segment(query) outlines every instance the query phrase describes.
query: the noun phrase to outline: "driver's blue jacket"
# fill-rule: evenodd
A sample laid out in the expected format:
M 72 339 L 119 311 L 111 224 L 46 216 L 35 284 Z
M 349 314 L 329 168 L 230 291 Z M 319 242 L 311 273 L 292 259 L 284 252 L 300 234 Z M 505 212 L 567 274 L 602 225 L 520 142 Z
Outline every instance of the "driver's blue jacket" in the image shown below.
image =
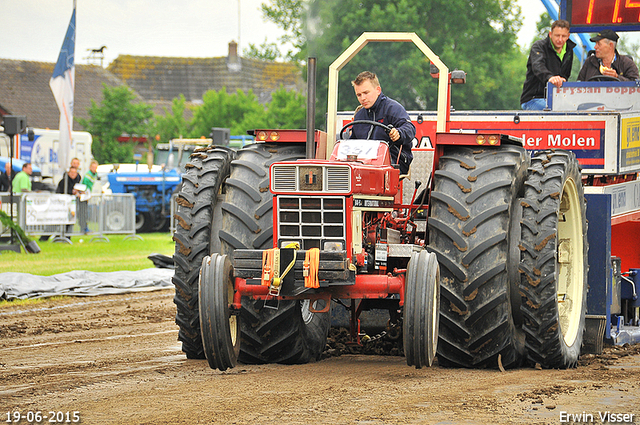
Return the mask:
M 363 120 L 376 121 L 386 125 L 391 125 L 399 130 L 400 138 L 395 143 L 391 141 L 388 135 L 382 127 L 369 124 L 355 124 L 352 129 L 350 139 L 358 139 L 384 140 L 389 143 L 391 160 L 394 164 L 398 162 L 401 174 L 406 174 L 413 159 L 411 149 L 413 140 L 417 131 L 404 107 L 399 102 L 387 97 L 382 92 L 372 107 L 368 109 L 362 108 L 354 115 L 354 120 Z M 400 160 L 397 159 L 400 152 Z

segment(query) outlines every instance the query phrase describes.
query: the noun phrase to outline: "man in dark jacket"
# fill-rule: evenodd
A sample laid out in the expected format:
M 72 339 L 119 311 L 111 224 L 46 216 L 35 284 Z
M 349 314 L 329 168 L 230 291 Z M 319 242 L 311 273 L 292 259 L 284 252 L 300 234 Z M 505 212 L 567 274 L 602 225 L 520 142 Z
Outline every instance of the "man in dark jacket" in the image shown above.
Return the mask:
M 596 43 L 594 51 L 590 51 L 588 57 L 582 67 L 578 76 L 578 81 L 587 81 L 595 77 L 601 76 L 616 78 L 622 81 L 632 81 L 640 78 L 638 69 L 631 57 L 618 54 L 616 47 L 619 37 L 613 30 L 605 29 L 589 40 Z
M 76 167 L 71 166 L 68 171 L 64 174 L 57 187 L 56 193 L 63 194 L 76 195 L 80 192 L 74 187 L 76 184 L 81 182 L 81 178 Z M 65 193 L 65 178 L 67 182 L 66 191 Z
M 411 150 L 416 131 L 406 110 L 399 102 L 387 97 L 383 94 L 376 74 L 368 71 L 360 73 L 352 83 L 357 97 L 362 107 L 354 116 L 354 121 L 361 120 L 374 121 L 394 127 L 387 135 L 384 128 L 369 124 L 354 124 L 350 138 L 359 139 L 384 140 L 388 142 L 391 159 L 393 164 L 399 164 L 400 174 L 407 174 L 413 158 Z
M 10 192 L 12 187 L 11 181 L 14 175 L 13 171 L 11 169 L 11 162 L 7 161 L 5 164 L 5 172 L 0 174 L 0 192 Z
M 551 83 L 560 88 L 570 77 L 573 59 L 573 49 L 576 45 L 573 41 L 569 40 L 570 30 L 569 22 L 565 20 L 558 20 L 552 23 L 551 29 L 547 38 L 535 42 L 531 49 L 527 64 L 527 71 L 520 102 L 523 110 L 543 110 L 546 106 L 545 95 L 547 83 Z

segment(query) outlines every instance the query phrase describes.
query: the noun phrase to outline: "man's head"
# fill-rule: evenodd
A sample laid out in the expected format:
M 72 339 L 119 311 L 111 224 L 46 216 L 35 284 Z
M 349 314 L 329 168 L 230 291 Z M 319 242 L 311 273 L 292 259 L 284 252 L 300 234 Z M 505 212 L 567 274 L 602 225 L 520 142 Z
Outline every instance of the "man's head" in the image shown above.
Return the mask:
M 365 71 L 360 73 L 352 83 L 356 96 L 363 107 L 367 109 L 372 108 L 381 92 L 381 88 L 376 74 L 369 71 Z
M 568 21 L 560 19 L 553 22 L 549 33 L 549 37 L 554 47 L 557 51 L 561 50 L 569 38 L 570 34 L 570 25 Z
M 70 166 L 76 168 L 76 173 L 77 175 L 77 171 L 80 167 L 80 160 L 77 158 L 73 158 L 71 161 L 71 162 Z
M 614 31 L 609 29 L 605 29 L 590 39 L 593 42 L 595 42 L 595 53 L 597 58 L 601 59 L 605 59 L 613 57 L 619 37 Z
M 72 180 L 76 178 L 78 174 L 78 172 L 77 168 L 72 166 L 72 167 L 69 168 L 68 175 Z
M 33 174 L 32 173 L 32 167 L 31 163 L 28 163 L 28 162 L 23 165 L 22 170 L 23 171 L 29 175 Z
M 95 160 L 92 160 L 89 167 L 91 172 L 95 174 L 97 170 L 98 164 L 99 163 Z

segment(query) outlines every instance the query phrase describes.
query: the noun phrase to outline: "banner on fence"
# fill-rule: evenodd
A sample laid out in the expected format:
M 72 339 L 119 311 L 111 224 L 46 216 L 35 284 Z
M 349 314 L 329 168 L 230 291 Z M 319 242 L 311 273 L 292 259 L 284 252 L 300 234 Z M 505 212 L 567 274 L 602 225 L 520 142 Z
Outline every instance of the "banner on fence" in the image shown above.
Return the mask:
M 62 225 L 75 224 L 76 220 L 76 196 L 59 194 L 48 194 L 44 196 L 37 194 L 29 194 L 25 196 L 26 208 L 26 225 Z

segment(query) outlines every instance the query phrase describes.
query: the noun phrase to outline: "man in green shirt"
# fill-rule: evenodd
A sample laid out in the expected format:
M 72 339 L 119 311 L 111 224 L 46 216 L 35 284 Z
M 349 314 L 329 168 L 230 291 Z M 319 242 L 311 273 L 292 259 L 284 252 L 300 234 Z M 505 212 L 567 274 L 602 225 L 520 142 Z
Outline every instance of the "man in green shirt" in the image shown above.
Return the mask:
M 89 193 L 91 192 L 94 184 L 97 179 L 97 171 L 98 163 L 96 160 L 92 160 L 90 164 L 90 169 L 83 178 L 82 182 L 87 188 L 86 192 Z
M 24 192 L 30 192 L 32 188 L 32 184 L 30 178 L 32 172 L 32 168 L 31 163 L 26 162 L 23 166 L 21 172 L 17 173 L 13 180 L 12 184 L 13 192 L 18 194 Z
M 81 195 L 78 205 L 78 213 L 79 223 L 84 234 L 91 232 L 88 226 L 88 220 L 89 210 L 88 199 L 85 199 L 90 195 Z M 86 186 L 85 194 L 90 194 L 97 178 L 97 171 L 98 163 L 96 160 L 92 160 L 90 164 L 90 169 L 83 178 L 82 184 Z

